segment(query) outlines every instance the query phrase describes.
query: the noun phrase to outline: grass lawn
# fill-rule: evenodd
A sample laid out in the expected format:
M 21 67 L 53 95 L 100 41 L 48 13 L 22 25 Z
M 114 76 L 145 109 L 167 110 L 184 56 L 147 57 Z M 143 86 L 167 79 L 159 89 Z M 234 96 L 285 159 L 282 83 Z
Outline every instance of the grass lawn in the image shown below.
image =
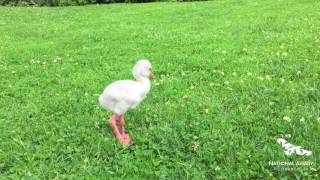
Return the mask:
M 0 177 L 41 179 L 91 177 L 145 178 L 194 179 L 285 178 L 319 178 L 320 166 L 320 60 L 320 2 L 315 0 L 271 0 L 267 1 L 235 0 L 220 0 L 211 2 L 173 3 L 120 4 L 74 7 L 38 8 L 0 7 Z M 139 58 L 148 58 L 152 63 L 156 78 L 152 83 L 151 92 L 137 109 L 129 111 L 126 115 L 127 130 L 133 139 L 131 146 L 124 146 L 116 142 L 111 128 L 106 124 L 106 119 L 112 114 L 99 107 L 98 96 L 107 84 L 120 79 L 132 79 L 131 68 Z M 282 148 L 275 140 L 280 137 L 313 152 L 312 156 L 286 156 Z M 270 161 L 293 162 L 310 161 L 313 165 L 303 166 L 271 166 Z

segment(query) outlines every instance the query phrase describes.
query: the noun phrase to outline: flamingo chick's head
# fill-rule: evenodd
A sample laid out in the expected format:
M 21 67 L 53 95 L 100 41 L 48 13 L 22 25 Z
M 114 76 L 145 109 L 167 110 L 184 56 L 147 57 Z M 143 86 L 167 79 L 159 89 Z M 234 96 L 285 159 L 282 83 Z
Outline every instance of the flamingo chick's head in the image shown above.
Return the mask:
M 147 78 L 151 80 L 152 79 L 153 79 L 152 67 L 151 63 L 147 60 L 145 59 L 141 59 L 143 60 L 139 60 L 136 64 L 133 69 L 133 72 L 132 72 L 135 79 L 138 80 L 142 78 Z

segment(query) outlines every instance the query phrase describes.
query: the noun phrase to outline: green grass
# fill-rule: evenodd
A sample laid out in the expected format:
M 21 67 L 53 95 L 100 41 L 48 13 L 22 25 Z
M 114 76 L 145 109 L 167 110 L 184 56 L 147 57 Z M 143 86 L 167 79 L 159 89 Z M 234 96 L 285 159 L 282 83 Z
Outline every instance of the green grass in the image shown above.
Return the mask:
M 0 173 L 2 177 L 42 179 L 88 177 L 148 178 L 189 179 L 200 179 L 279 178 L 319 178 L 320 128 L 320 61 L 320 1 L 276 0 L 265 1 L 235 0 L 221 0 L 212 2 L 183 3 L 119 4 L 77 7 L 45 8 L 0 7 Z M 126 114 L 127 130 L 133 139 L 131 146 L 123 146 L 115 141 L 112 131 L 106 123 L 106 119 L 111 114 L 99 107 L 98 96 L 107 84 L 119 79 L 132 79 L 131 68 L 140 57 L 150 59 L 156 76 L 149 95 L 138 108 Z M 282 136 L 292 143 L 313 151 L 311 157 L 286 156 L 275 140 Z M 313 166 L 297 167 L 293 170 L 285 170 L 278 166 L 269 166 L 269 161 L 312 161 Z M 290 122 L 283 120 L 286 115 L 291 118 Z

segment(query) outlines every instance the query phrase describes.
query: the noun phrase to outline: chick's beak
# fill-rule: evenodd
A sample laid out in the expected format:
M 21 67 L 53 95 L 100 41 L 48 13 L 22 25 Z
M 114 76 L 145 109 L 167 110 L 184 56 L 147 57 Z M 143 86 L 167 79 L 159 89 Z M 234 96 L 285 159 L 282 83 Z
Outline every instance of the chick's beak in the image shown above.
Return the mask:
M 150 80 L 154 79 L 154 76 L 152 72 L 150 72 L 149 78 Z

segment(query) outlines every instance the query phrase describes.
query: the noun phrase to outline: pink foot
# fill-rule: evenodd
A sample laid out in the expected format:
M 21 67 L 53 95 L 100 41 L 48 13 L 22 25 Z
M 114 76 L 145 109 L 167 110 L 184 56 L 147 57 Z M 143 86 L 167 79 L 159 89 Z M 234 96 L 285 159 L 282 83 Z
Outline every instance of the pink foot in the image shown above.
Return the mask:
M 123 137 L 125 136 L 119 136 L 121 137 L 117 136 L 116 138 L 118 142 L 125 145 L 129 145 L 131 140 L 129 136 Z
M 130 145 L 130 138 L 128 142 L 128 136 L 124 136 L 120 134 L 119 134 L 115 136 L 117 141 L 122 144 L 128 145 L 129 143 Z
M 128 134 L 124 134 L 122 135 L 124 144 L 130 144 L 131 140 L 130 136 Z
M 123 138 L 122 135 L 118 134 L 120 135 L 117 135 L 115 136 L 117 140 L 118 141 L 120 141 L 118 142 L 122 141 Z

